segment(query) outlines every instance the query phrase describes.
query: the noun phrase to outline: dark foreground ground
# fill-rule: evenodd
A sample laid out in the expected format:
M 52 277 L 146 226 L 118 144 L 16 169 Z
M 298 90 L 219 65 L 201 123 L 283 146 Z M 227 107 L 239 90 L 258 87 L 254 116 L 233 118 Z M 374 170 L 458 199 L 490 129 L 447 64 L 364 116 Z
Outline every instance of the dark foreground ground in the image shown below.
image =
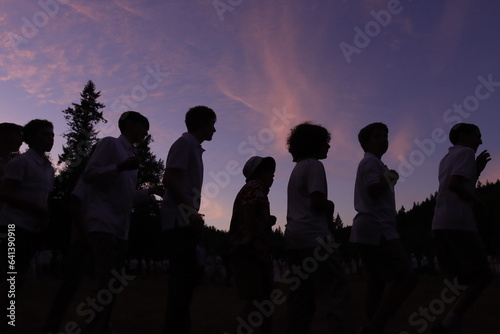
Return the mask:
M 163 323 L 168 278 L 160 276 L 148 278 L 135 277 L 119 296 L 112 320 L 112 327 L 120 334 L 160 334 Z M 445 314 L 444 308 L 450 306 L 445 302 L 454 296 L 448 289 L 442 298 L 442 293 L 447 287 L 442 276 L 421 276 L 417 287 L 407 301 L 400 309 L 387 330 L 391 333 L 429 333 L 433 324 Z M 221 286 L 200 286 L 196 292 L 192 307 L 193 334 L 226 334 L 235 324 L 238 312 L 238 300 L 234 288 Z M 48 277 L 29 281 L 17 308 L 17 332 L 23 334 L 37 333 L 46 316 L 54 293 L 60 280 Z M 491 284 L 469 314 L 465 322 L 466 334 L 500 334 L 500 280 Z M 77 298 L 68 311 L 67 318 L 83 325 L 85 318 L 76 313 L 78 305 L 85 301 L 89 293 L 90 284 L 87 280 L 79 290 Z M 363 279 L 351 276 L 350 281 L 358 309 L 359 325 L 363 323 L 362 302 L 365 290 Z M 286 312 L 286 302 L 281 305 L 276 305 L 273 315 L 274 334 L 284 333 L 284 320 Z M 323 310 L 319 305 L 310 334 L 323 334 L 328 332 Z M 286 287 L 282 285 L 276 286 L 286 292 Z M 78 329 L 68 333 L 79 333 Z M 244 329 L 241 334 L 248 334 Z

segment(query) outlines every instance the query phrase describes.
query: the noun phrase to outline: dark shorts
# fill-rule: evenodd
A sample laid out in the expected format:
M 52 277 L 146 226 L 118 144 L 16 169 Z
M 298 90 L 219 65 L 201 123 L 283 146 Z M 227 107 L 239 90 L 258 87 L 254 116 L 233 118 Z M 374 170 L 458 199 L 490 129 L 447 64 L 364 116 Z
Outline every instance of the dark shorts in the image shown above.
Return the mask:
M 436 256 L 441 270 L 446 274 L 457 276 L 460 282 L 467 283 L 477 275 L 487 274 L 491 273 L 487 258 L 487 254 L 480 236 L 477 232 L 473 232 L 456 230 L 433 230 L 433 239 Z
M 365 273 L 368 280 L 376 280 L 385 282 L 404 279 L 414 276 L 414 274 L 409 257 L 400 239 L 394 239 L 392 240 L 384 240 L 378 245 L 357 244 Z

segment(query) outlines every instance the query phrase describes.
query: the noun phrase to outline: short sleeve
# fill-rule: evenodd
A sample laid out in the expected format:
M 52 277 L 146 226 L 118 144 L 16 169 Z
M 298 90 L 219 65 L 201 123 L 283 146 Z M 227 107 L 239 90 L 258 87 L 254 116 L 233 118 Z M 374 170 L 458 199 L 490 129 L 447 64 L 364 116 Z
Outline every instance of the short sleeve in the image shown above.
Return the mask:
M 378 183 L 380 180 L 381 174 L 379 166 L 377 165 L 375 160 L 371 159 L 366 159 L 361 167 L 361 176 L 362 184 L 366 187 Z
M 308 167 L 307 178 L 307 190 L 309 194 L 317 192 L 323 193 L 323 194 L 327 195 L 327 183 L 325 170 L 323 165 L 320 161 L 316 160 L 312 160 Z
M 107 137 L 100 140 L 90 158 L 87 166 L 84 172 L 83 177 L 85 181 L 90 183 L 104 180 L 108 178 L 113 178 L 118 176 L 117 164 L 122 161 L 116 161 L 116 139 L 111 137 Z
M 461 154 L 456 155 L 456 160 L 454 161 L 450 175 L 455 175 L 464 177 L 468 179 L 473 178 L 475 173 L 476 169 L 475 155 L 473 149 L 467 149 Z
M 177 169 L 186 170 L 189 164 L 190 148 L 186 143 L 184 139 L 180 138 L 172 145 L 169 151 L 166 162 L 166 168 L 170 168 Z

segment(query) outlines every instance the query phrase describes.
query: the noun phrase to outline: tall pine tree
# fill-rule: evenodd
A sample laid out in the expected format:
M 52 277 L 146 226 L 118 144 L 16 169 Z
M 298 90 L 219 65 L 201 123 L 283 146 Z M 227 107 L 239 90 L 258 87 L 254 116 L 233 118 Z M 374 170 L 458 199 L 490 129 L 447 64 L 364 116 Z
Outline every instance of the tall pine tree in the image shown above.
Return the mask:
M 50 209 L 52 217 L 52 223 L 47 234 L 47 241 L 51 248 L 66 249 L 68 245 L 70 229 L 69 219 L 70 215 L 69 209 L 69 196 L 73 190 L 77 181 L 83 172 L 89 157 L 92 148 L 97 142 L 97 131 L 94 127 L 101 122 L 106 123 L 101 110 L 106 106 L 97 101 L 101 94 L 100 91 L 96 91 L 95 84 L 89 80 L 80 94 L 80 104 L 72 103 L 72 106 L 62 111 L 67 122 L 69 130 L 62 135 L 66 139 L 66 143 L 63 147 L 63 152 L 59 157 L 58 163 L 59 167 L 59 174 L 55 181 L 53 194 L 49 200 Z
M 64 115 L 70 130 L 62 135 L 67 141 L 65 146 L 63 146 L 63 152 L 59 157 L 59 164 L 64 164 L 66 169 L 77 167 L 89 154 L 97 141 L 97 133 L 95 126 L 101 122 L 105 123 L 107 122 L 103 117 L 103 113 L 101 110 L 106 106 L 96 100 L 101 96 L 101 92 L 96 90 L 95 84 L 89 80 L 80 95 L 81 97 L 80 104 L 73 103 L 72 106 L 63 111 Z

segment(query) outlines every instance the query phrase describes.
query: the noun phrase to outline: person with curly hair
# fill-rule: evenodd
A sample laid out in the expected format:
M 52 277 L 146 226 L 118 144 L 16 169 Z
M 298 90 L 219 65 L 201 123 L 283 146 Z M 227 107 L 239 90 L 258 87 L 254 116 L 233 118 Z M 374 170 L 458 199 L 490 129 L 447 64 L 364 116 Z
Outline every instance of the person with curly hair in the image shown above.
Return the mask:
M 296 163 L 289 180 L 287 194 L 287 222 L 285 232 L 285 241 L 289 254 L 290 273 L 284 281 L 290 283 L 288 306 L 286 334 L 304 334 L 308 332 L 314 316 L 316 298 L 321 301 L 326 311 L 331 333 L 354 333 L 354 310 L 351 294 L 333 237 L 329 229 L 329 224 L 333 220 L 334 204 L 328 198 L 326 175 L 322 160 L 327 158 L 331 135 L 323 126 L 303 122 L 292 129 L 287 141 L 288 149 Z

